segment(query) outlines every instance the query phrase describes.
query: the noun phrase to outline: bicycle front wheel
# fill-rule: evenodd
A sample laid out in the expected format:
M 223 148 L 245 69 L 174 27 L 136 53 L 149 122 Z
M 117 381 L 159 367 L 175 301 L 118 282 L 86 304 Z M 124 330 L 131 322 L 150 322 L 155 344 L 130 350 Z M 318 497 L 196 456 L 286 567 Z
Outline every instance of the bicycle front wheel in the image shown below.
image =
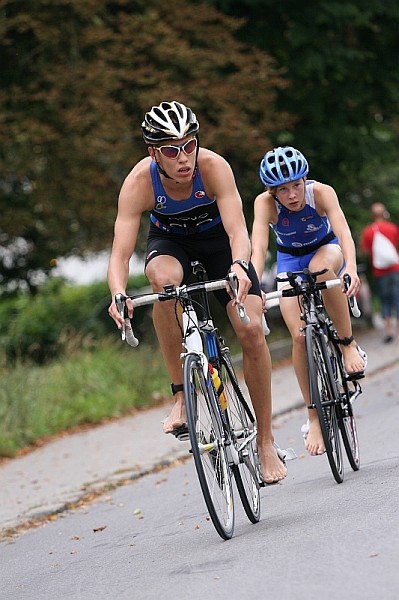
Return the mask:
M 185 401 L 190 442 L 201 490 L 212 521 L 219 535 L 226 540 L 232 538 L 234 527 L 234 503 L 230 468 L 226 452 L 223 428 L 219 406 L 215 397 L 213 386 L 208 384 L 208 380 L 205 378 L 200 358 L 197 354 L 188 354 L 185 360 L 183 373 Z
M 337 483 L 342 483 L 344 476 L 343 461 L 338 418 L 339 405 L 337 396 L 338 392 L 333 377 L 331 367 L 328 363 L 327 349 L 323 333 L 319 333 L 312 327 L 306 327 L 306 349 L 308 365 L 310 397 L 312 405 L 316 408 L 319 420 L 324 443 L 331 471 Z
M 353 382 L 349 385 L 344 371 L 342 355 L 339 349 L 330 341 L 329 344 L 329 352 L 331 357 L 333 372 L 341 402 L 339 407 L 338 416 L 339 424 L 342 438 L 350 466 L 355 471 L 359 470 L 360 466 L 360 456 L 357 432 L 356 423 L 351 402 L 351 395 L 356 392 L 358 384 Z M 355 385 L 355 390 L 350 388 Z
M 253 416 L 247 412 L 245 406 L 246 402 L 239 387 L 233 366 L 228 351 L 222 351 L 221 362 L 221 376 L 227 400 L 227 411 L 229 423 L 231 430 L 231 438 L 239 457 L 239 462 L 232 467 L 238 491 L 244 509 L 247 516 L 252 523 L 257 523 L 260 519 L 260 493 L 255 456 L 256 444 L 256 428 Z

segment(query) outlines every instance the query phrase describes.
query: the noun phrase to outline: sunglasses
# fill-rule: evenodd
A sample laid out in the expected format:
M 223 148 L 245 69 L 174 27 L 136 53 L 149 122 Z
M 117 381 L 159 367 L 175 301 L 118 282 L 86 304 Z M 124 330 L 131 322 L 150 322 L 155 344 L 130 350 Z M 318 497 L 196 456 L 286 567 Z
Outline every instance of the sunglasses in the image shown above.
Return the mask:
M 189 140 L 180 146 L 168 145 L 161 146 L 154 149 L 158 151 L 165 157 L 171 159 L 177 159 L 182 151 L 189 157 L 196 149 L 197 145 L 197 140 L 198 139 L 194 138 Z

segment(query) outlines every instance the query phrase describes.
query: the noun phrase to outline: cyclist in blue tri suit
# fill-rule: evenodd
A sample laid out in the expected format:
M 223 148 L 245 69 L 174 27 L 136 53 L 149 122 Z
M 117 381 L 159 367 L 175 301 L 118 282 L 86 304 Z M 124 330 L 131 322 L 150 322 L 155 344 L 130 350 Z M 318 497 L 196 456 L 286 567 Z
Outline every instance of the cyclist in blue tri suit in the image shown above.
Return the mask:
M 271 385 L 271 360 L 262 329 L 262 301 L 258 278 L 250 259 L 250 242 L 242 208 L 242 202 L 229 164 L 220 155 L 199 146 L 199 124 L 192 110 L 179 102 L 173 101 L 154 106 L 145 115 L 142 125 L 142 135 L 148 147 L 149 156 L 139 161 L 125 179 L 120 192 L 113 244 L 108 271 L 108 282 L 112 297 L 109 313 L 120 328 L 122 321 L 115 304 L 115 294 L 125 294 L 128 276 L 129 260 L 135 249 L 142 214 L 147 211 L 151 214 L 145 265 L 145 272 L 154 292 L 160 292 L 166 284 L 179 285 L 187 280 L 191 272 L 191 261 L 201 261 L 210 279 L 224 278 L 229 270 L 235 270 L 239 280 L 238 303 L 244 304 L 251 322 L 247 325 L 241 324 L 233 302 L 226 290 L 216 294 L 226 309 L 243 351 L 244 376 L 256 415 L 258 432 L 257 440 L 263 478 L 266 483 L 274 483 L 286 477 L 286 467 L 277 455 L 272 430 Z M 181 334 L 176 321 L 173 303 L 166 302 L 153 305 L 153 321 L 168 372 L 171 378 L 175 404 L 164 424 L 164 433 L 178 434 L 186 425 L 180 354 L 181 350 Z
M 269 242 L 269 229 L 273 228 L 277 239 L 277 276 L 282 277 L 289 271 L 300 271 L 307 267 L 313 272 L 328 268 L 328 272 L 318 280 L 334 279 L 348 272 L 351 278 L 351 285 L 346 293 L 348 297 L 354 296 L 360 288 L 360 280 L 357 273 L 355 245 L 348 224 L 340 206 L 336 193 L 329 185 L 306 179 L 309 168 L 307 161 L 301 152 L 292 147 L 278 147 L 266 153 L 260 165 L 260 178 L 267 190 L 255 198 L 252 240 L 252 261 L 260 279 L 262 275 Z M 349 310 L 344 286 L 324 291 L 326 307 L 338 331 L 347 375 L 361 374 L 366 367 L 367 356 L 357 345 L 353 337 Z M 300 310 L 297 297 L 280 299 L 281 313 L 292 337 L 292 361 L 300 388 L 306 404 L 309 404 L 309 388 L 306 357 L 304 345 L 305 338 L 300 329 Z M 312 456 L 324 453 L 325 449 L 316 410 L 308 408 L 308 421 L 303 430 L 306 448 Z M 288 284 L 279 284 L 280 289 Z

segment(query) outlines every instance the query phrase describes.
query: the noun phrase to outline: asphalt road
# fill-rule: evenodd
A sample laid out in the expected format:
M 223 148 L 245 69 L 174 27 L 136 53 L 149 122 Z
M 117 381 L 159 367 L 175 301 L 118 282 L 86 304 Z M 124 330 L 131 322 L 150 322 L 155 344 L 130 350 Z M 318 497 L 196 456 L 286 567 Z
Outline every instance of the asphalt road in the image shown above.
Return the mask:
M 174 599 L 188 596 L 192 600 L 207 598 L 229 600 L 277 598 L 281 600 L 373 599 L 396 600 L 399 596 L 399 522 L 398 515 L 399 477 L 399 449 L 397 420 L 399 400 L 399 366 L 395 365 L 369 378 L 364 392 L 355 404 L 360 444 L 362 465 L 358 473 L 353 472 L 346 461 L 345 481 L 338 486 L 331 475 L 326 457 L 311 457 L 305 454 L 300 432 L 305 413 L 303 409 L 294 410 L 277 419 L 275 426 L 280 445 L 294 447 L 300 457 L 289 464 L 289 473 L 285 482 L 262 490 L 262 515 L 260 523 L 253 525 L 247 520 L 236 495 L 236 526 L 234 538 L 226 543 L 221 540 L 208 519 L 192 460 L 177 461 L 176 465 L 142 477 L 75 509 L 59 515 L 36 528 L 0 543 L 0 596 L 2 600 L 107 599 Z

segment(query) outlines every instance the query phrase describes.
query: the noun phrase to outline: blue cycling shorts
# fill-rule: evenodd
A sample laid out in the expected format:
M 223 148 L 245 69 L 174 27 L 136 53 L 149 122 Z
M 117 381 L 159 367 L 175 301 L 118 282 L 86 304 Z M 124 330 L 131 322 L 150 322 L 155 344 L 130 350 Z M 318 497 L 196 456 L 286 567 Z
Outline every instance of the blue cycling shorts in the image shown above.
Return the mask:
M 295 256 L 277 251 L 277 277 L 285 278 L 288 271 L 301 271 L 306 268 L 308 268 L 311 261 L 318 249 L 317 249 L 310 253 L 302 256 Z M 342 264 L 337 275 L 340 276 L 344 271 L 346 262 L 342 258 Z M 281 289 L 287 286 L 287 282 L 278 282 L 277 289 Z M 339 248 L 341 247 L 335 242 L 330 242 Z

